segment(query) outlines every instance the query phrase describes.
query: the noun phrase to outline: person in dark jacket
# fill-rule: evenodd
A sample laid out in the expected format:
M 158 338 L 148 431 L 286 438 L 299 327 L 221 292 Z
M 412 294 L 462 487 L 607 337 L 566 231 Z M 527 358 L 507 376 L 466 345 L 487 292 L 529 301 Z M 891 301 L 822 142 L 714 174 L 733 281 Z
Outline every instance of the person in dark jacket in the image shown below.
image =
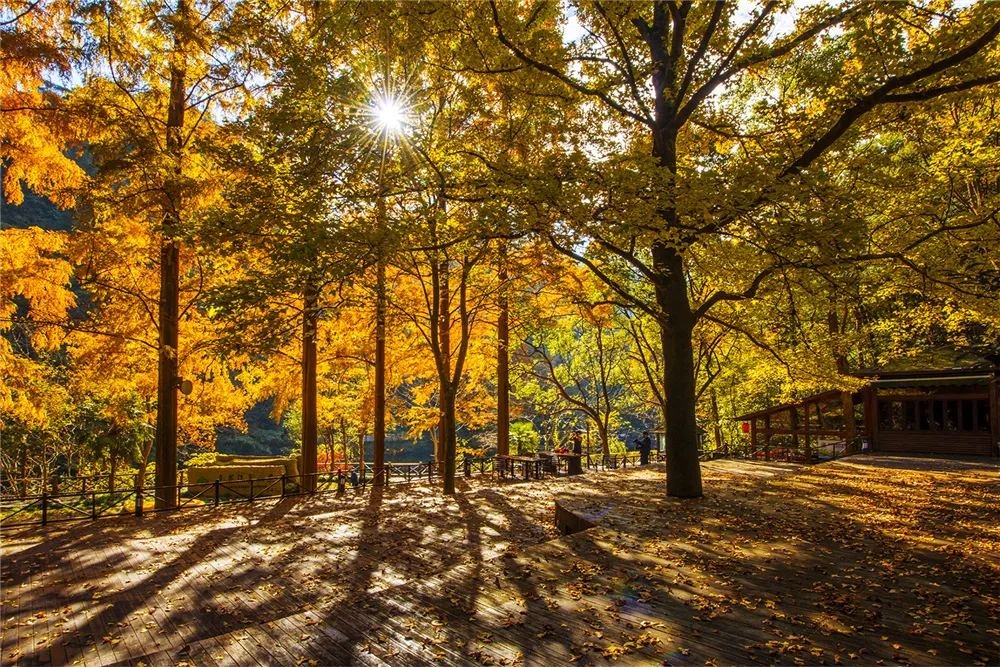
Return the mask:
M 642 434 L 642 438 L 637 441 L 638 449 L 640 453 L 640 465 L 647 465 L 649 462 L 649 457 L 652 443 L 648 432 L 644 431 Z

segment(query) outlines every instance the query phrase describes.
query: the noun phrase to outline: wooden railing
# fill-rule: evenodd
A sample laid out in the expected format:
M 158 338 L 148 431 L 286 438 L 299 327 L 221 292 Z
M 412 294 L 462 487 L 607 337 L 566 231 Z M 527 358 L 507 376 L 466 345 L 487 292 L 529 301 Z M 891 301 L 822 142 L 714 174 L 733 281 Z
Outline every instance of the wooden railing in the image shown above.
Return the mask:
M 721 452 L 715 453 L 717 458 L 738 458 L 767 461 L 798 462 L 810 464 L 820 463 L 849 456 L 861 452 L 864 438 L 858 437 L 849 441 L 834 442 L 820 447 L 813 445 L 808 448 L 802 445 L 795 447 L 784 444 L 766 445 L 758 445 L 754 450 L 748 445 L 727 448 Z
M 135 490 L 137 473 L 126 473 L 112 476 L 110 474 L 81 476 L 63 475 L 50 475 L 46 477 L 30 477 L 26 478 L 6 477 L 0 478 L 0 500 L 21 499 L 32 496 L 40 496 L 43 492 L 73 494 L 84 494 Z M 144 485 L 151 485 L 156 473 L 145 474 Z

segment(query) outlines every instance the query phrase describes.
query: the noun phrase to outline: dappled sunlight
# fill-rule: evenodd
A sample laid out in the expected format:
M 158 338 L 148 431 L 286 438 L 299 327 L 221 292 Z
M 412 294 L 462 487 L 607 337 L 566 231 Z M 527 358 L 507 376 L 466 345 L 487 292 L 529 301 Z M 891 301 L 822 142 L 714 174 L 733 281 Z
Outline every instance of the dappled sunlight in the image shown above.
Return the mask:
M 665 499 L 661 466 L 526 483 L 470 482 L 452 499 L 425 485 L 369 493 L 244 505 L 202 513 L 155 517 L 152 521 L 86 524 L 78 537 L 62 531 L 24 531 L 4 546 L 4 653 L 42 660 L 62 656 L 96 662 L 161 651 L 175 661 L 219 652 L 239 661 L 258 655 L 350 662 L 365 656 L 391 663 L 404 654 L 454 662 L 545 663 L 578 659 L 582 665 L 612 659 L 695 663 L 799 662 L 829 665 L 856 659 L 902 663 L 989 663 L 997 653 L 988 629 L 997 623 L 996 575 L 998 489 L 995 467 L 928 470 L 850 461 L 811 467 L 720 461 L 705 464 L 706 496 L 695 500 Z M 554 498 L 597 523 L 595 528 L 559 539 L 551 517 Z

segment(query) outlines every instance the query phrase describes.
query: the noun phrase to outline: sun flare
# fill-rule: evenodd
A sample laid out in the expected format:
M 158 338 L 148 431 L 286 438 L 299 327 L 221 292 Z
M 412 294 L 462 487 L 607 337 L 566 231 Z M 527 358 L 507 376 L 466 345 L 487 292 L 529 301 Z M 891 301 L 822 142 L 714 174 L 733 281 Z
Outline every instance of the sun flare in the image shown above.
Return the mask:
M 403 131 L 407 123 L 407 115 L 405 107 L 397 99 L 389 98 L 380 101 L 373 107 L 373 117 L 376 127 L 379 131 L 388 134 L 398 134 Z

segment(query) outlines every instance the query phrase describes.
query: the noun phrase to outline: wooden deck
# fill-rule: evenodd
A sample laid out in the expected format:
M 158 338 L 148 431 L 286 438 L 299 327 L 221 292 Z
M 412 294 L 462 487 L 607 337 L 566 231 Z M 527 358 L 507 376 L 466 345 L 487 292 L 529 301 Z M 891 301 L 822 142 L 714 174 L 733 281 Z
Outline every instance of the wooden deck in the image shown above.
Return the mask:
M 236 506 L 203 513 L 15 531 L 3 535 L 3 664 L 261 664 L 319 665 L 498 664 L 691 664 L 1000 664 L 998 578 L 1000 563 L 1000 487 L 994 465 L 902 459 L 856 458 L 802 470 L 792 464 L 718 461 L 705 465 L 706 498 L 692 501 L 665 501 L 662 466 L 538 482 L 477 484 L 450 500 L 420 486 L 363 494 Z M 554 496 L 599 522 L 586 532 L 558 538 L 552 521 Z

